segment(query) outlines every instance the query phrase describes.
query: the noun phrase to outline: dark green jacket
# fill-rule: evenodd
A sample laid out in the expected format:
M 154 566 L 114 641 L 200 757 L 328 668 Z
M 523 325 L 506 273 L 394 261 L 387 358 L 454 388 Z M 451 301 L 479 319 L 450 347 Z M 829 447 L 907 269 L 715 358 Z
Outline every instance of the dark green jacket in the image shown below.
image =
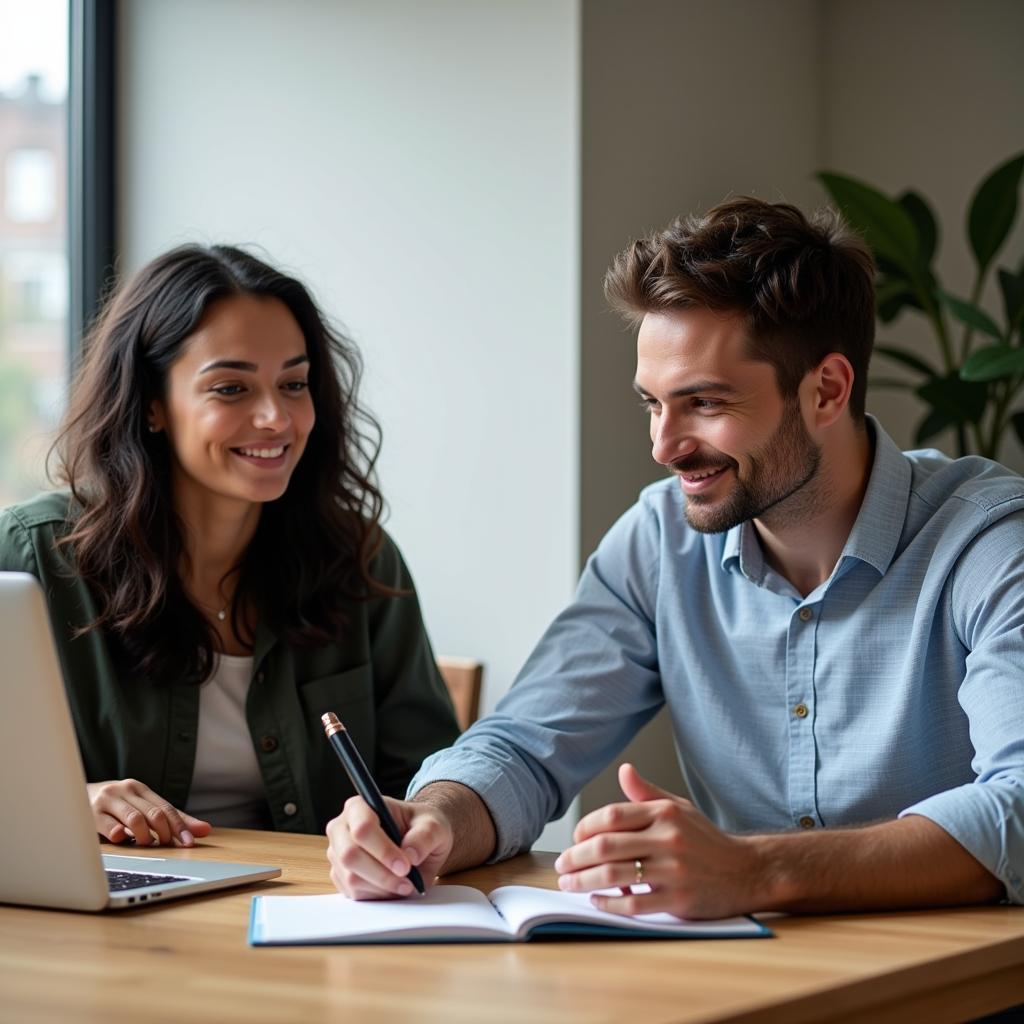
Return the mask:
M 262 628 L 257 632 L 246 716 L 262 774 L 273 828 L 284 831 L 318 833 L 354 791 L 323 734 L 320 716 L 327 711 L 337 711 L 385 794 L 401 797 L 424 756 L 453 742 L 458 730 L 444 683 L 438 673 L 410 576 L 396 546 L 388 537 L 371 570 L 379 581 L 409 594 L 354 604 L 348 634 L 334 645 L 312 649 L 291 648 Z M 53 543 L 66 527 L 67 494 L 47 494 L 0 512 L 0 570 L 29 572 L 40 579 L 45 589 L 76 731 L 88 781 L 137 778 L 180 809 L 187 805 L 195 757 L 200 690 L 195 685 L 156 686 L 143 679 L 119 676 L 102 630 L 74 638 L 74 632 L 94 618 L 97 609 L 89 591 Z

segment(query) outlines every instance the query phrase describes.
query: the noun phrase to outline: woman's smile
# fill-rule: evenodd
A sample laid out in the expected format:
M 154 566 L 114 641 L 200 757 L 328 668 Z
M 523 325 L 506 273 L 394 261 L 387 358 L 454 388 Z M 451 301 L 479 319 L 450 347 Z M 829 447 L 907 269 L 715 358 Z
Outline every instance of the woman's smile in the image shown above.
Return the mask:
M 261 469 L 275 469 L 285 465 L 287 461 L 287 454 L 292 445 L 282 444 L 273 445 L 263 444 L 238 447 L 232 447 L 230 451 L 246 462 Z

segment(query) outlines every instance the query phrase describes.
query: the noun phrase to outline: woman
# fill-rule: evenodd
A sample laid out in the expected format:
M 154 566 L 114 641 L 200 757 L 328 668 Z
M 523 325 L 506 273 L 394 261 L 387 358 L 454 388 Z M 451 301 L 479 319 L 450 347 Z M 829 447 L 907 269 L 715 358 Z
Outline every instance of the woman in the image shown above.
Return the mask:
M 188 845 L 217 825 L 319 833 L 352 792 L 323 734 L 319 716 L 333 709 L 345 723 L 385 794 L 400 795 L 425 755 L 453 741 L 458 729 L 424 629 L 410 576 L 397 549 L 380 527 L 382 499 L 372 480 L 380 430 L 355 402 L 360 365 L 354 346 L 328 327 L 304 286 L 237 248 L 187 246 L 168 252 L 141 269 L 111 301 L 87 341 L 64 425 L 54 446 L 63 492 L 44 495 L 0 514 L 0 568 L 36 574 L 47 593 L 98 832 L 111 841 Z

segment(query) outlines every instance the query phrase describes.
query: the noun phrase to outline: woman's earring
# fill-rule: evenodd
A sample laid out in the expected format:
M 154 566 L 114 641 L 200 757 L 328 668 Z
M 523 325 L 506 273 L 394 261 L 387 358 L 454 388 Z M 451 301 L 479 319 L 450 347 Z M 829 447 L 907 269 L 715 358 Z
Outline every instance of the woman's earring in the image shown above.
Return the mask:
M 148 426 L 148 431 L 153 434 L 157 433 L 158 429 L 156 425 L 149 423 Z

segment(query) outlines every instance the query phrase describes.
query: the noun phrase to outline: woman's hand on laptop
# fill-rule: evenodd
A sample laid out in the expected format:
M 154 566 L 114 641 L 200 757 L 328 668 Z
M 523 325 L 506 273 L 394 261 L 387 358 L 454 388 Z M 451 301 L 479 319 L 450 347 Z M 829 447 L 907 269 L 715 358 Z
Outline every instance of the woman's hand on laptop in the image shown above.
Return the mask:
M 195 838 L 208 835 L 212 827 L 210 823 L 179 810 L 139 781 L 132 779 L 125 779 L 86 784 L 97 832 L 112 843 L 119 843 L 133 837 L 138 845 L 171 845 L 192 846 Z

